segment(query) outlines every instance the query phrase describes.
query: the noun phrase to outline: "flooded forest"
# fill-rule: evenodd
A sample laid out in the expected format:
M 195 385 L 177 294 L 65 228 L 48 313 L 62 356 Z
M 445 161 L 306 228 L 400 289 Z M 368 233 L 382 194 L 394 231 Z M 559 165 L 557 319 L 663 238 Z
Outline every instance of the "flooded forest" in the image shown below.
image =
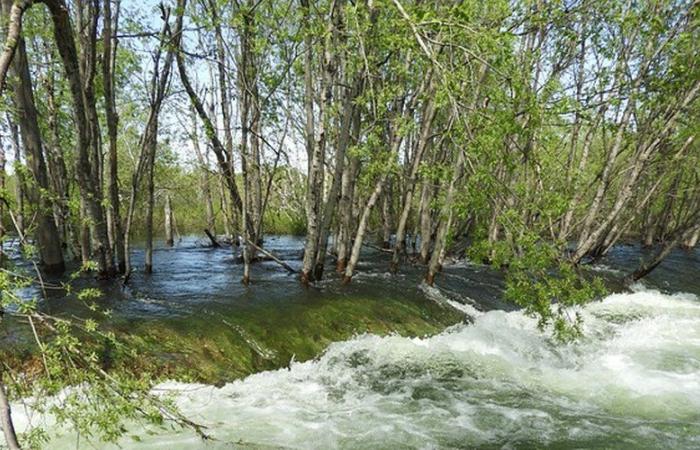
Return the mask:
M 700 1 L 691 0 L 0 0 L 0 349 L 0 449 L 215 449 L 700 448 Z

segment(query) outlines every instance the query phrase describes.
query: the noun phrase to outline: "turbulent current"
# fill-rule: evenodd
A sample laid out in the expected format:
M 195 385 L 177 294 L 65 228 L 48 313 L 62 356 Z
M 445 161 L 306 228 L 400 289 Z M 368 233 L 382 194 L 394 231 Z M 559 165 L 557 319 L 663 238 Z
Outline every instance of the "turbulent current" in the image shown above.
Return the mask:
M 290 368 L 262 373 L 220 387 L 166 382 L 156 390 L 173 394 L 184 415 L 208 427 L 214 439 L 206 444 L 182 430 L 133 431 L 141 435 L 139 443 L 127 437 L 120 442 L 122 448 L 154 449 L 231 448 L 380 448 L 521 448 L 525 447 L 598 448 L 700 448 L 700 300 L 693 294 L 667 294 L 639 287 L 635 292 L 613 295 L 584 307 L 585 339 L 569 346 L 556 345 L 536 329 L 535 321 L 518 312 L 491 311 L 482 314 L 472 310 L 473 323 L 455 326 L 435 336 L 423 338 L 382 337 L 365 335 L 331 345 L 323 355 L 313 361 L 291 364 Z M 63 435 L 52 448 L 71 448 L 76 438 Z

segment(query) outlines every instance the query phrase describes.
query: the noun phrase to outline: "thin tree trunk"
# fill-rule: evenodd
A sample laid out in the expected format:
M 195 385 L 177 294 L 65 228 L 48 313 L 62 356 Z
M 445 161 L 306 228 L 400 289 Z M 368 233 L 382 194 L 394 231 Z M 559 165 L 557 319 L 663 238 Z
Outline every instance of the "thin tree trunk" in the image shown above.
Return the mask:
M 215 218 L 211 190 L 210 175 L 208 165 L 208 160 L 202 152 L 199 141 L 198 134 L 196 117 L 196 113 L 193 109 L 192 114 L 192 129 L 191 138 L 199 164 L 201 173 L 200 178 L 200 188 L 202 197 L 205 202 L 207 229 L 216 236 L 215 223 Z M 222 188 L 222 209 L 225 204 L 225 196 Z M 227 223 L 225 219 L 225 224 Z
M 451 178 L 445 198 L 441 209 L 439 226 L 436 235 L 435 243 L 429 263 L 425 280 L 427 284 L 432 286 L 434 282 L 436 274 L 441 270 L 445 254 L 447 238 L 451 227 L 453 216 L 453 203 L 457 184 L 462 177 L 465 161 L 464 149 L 458 149 L 459 154 L 457 158 L 455 170 Z
M 1 141 L 0 144 L 0 192 L 4 192 L 6 187 L 6 158 L 5 147 Z M 4 221 L 5 203 L 0 201 L 0 266 L 4 265 L 4 250 L 3 246 L 5 234 Z
M 384 173 L 377 181 L 369 199 L 362 211 L 357 230 L 354 237 L 354 241 L 348 262 L 344 273 L 343 284 L 347 284 L 351 282 L 355 268 L 358 262 L 369 220 L 370 215 L 373 208 L 377 202 L 381 194 L 388 175 Z
M 641 279 L 649 274 L 663 262 L 663 261 L 678 244 L 696 234 L 700 233 L 700 223 L 688 228 L 684 231 L 675 233 L 675 236 L 663 243 L 654 256 L 649 260 L 644 262 L 633 272 L 625 278 L 625 284 L 628 285 Z
M 181 47 L 181 38 L 180 33 L 176 32 L 173 35 L 173 46 L 177 49 L 176 58 L 179 75 L 184 88 L 187 93 L 193 107 L 199 116 L 216 157 L 221 172 L 223 176 L 234 206 L 240 214 L 243 208 L 243 203 L 236 184 L 235 175 L 233 171 L 233 164 L 224 146 L 218 138 L 214 125 L 206 111 L 204 106 L 189 80 L 185 66 L 185 62 Z M 182 15 L 186 6 L 186 0 L 178 0 L 177 6 L 178 16 L 178 20 L 182 21 Z M 250 234 L 254 234 L 253 230 L 249 230 Z M 249 226 L 244 223 L 244 227 Z
M 123 273 L 126 268 L 123 229 L 120 208 L 118 168 L 117 136 L 118 130 L 118 114 L 115 107 L 114 76 L 116 61 L 113 60 L 118 42 L 113 36 L 118 29 L 118 25 L 112 15 L 111 4 L 112 0 L 105 0 L 104 5 L 103 32 L 103 59 L 102 64 L 103 88 L 105 103 L 105 115 L 108 133 L 109 148 L 108 153 L 108 174 L 107 185 L 109 201 L 109 233 L 112 237 L 110 241 L 112 248 L 116 248 L 118 272 Z M 116 0 L 118 12 L 120 0 Z
M 174 227 L 173 214 L 170 194 L 166 192 L 165 196 L 164 209 L 164 223 L 165 231 L 166 245 L 172 247 L 174 244 Z
M 341 191 L 338 208 L 338 229 L 336 247 L 337 260 L 336 265 L 336 271 L 340 274 L 345 272 L 346 267 L 352 245 L 353 214 L 352 210 L 355 193 L 355 187 L 356 179 L 360 166 L 360 161 L 355 155 L 348 155 L 348 161 L 342 174 L 341 187 Z M 354 108 L 351 129 L 351 139 L 352 143 L 357 143 L 359 139 L 361 120 L 359 108 Z
M 420 262 L 426 265 L 429 259 L 430 250 L 432 243 L 432 234 L 433 230 L 432 211 L 431 205 L 433 194 L 433 188 L 429 180 L 424 180 L 422 188 L 421 197 L 420 222 Z
M 76 159 L 76 174 L 81 196 L 85 200 L 86 211 L 91 227 L 92 250 L 96 253 L 99 273 L 103 276 L 110 276 L 114 271 L 114 264 L 112 251 L 109 247 L 109 242 L 105 217 L 102 201 L 99 177 L 95 177 L 96 169 L 91 162 L 91 152 L 96 148 L 93 139 L 97 138 L 88 122 L 97 115 L 91 113 L 95 108 L 95 104 L 87 105 L 85 95 L 74 37 L 69 15 L 69 10 L 64 0 L 41 0 L 48 6 L 54 25 L 54 37 L 61 57 L 68 82 L 74 107 L 73 111 L 78 132 L 78 153 Z
M 301 284 L 307 284 L 314 281 L 314 275 L 313 271 L 316 261 L 321 224 L 320 210 L 323 191 L 323 152 L 324 148 L 315 142 L 314 97 L 315 97 L 313 79 L 313 43 L 310 13 L 310 8 L 308 0 L 299 0 L 303 11 L 303 25 L 306 34 L 305 39 L 306 49 L 304 63 L 304 80 L 305 138 L 308 163 L 306 208 L 307 230 L 301 276 Z
M 144 270 L 147 275 L 153 272 L 153 220 L 155 196 L 154 171 L 155 159 L 155 155 L 157 144 L 157 119 L 155 119 L 156 124 L 155 127 L 153 137 L 146 149 L 147 154 L 146 171 L 146 206 L 145 229 L 145 261 Z
M 159 116 L 163 101 L 167 93 L 172 65 L 177 51 L 176 46 L 169 46 L 171 37 L 180 35 L 182 28 L 182 17 L 183 11 L 179 11 L 172 34 L 169 25 L 169 10 L 162 6 L 163 25 L 160 34 L 160 44 L 154 58 L 155 62 L 150 82 L 150 108 L 148 120 L 140 144 L 141 149 L 137 166 L 132 176 L 131 193 L 124 235 L 125 257 L 125 264 L 127 276 L 131 273 L 130 250 L 130 236 L 136 202 L 136 198 L 141 178 L 145 171 L 147 179 L 146 244 L 145 273 L 151 273 L 153 265 L 152 255 L 154 193 L 155 189 L 153 175 L 157 145 L 159 121 Z M 162 51 L 168 46 L 168 50 L 161 69 L 160 63 Z
M 224 234 L 230 237 L 234 237 L 234 232 L 237 228 L 233 218 L 234 213 L 232 212 L 231 203 L 229 202 L 230 198 L 226 192 L 224 176 L 218 177 L 218 182 L 220 201 L 221 210 L 224 216 L 223 224 L 224 228 Z
M 55 75 L 53 71 L 49 71 L 46 81 L 48 118 L 47 119 L 50 134 L 49 143 L 46 149 L 46 161 L 48 174 L 56 196 L 53 207 L 55 221 L 63 243 L 70 242 L 69 230 L 70 218 L 68 187 L 69 183 L 66 165 L 61 142 L 59 124 L 59 111 L 55 94 Z M 53 54 L 52 50 L 45 48 L 46 56 L 45 63 L 49 64 Z
M 382 249 L 391 249 L 391 239 L 393 224 L 392 216 L 393 212 L 392 209 L 393 185 L 392 180 L 389 180 L 386 185 L 382 199 L 382 209 L 381 213 L 382 225 L 381 241 L 380 244 Z
M 81 196 L 80 202 L 79 225 L 79 234 L 81 258 L 81 262 L 83 266 L 87 266 L 89 264 L 92 251 L 91 250 L 91 246 L 90 229 L 88 223 L 89 221 L 86 202 Z
M 20 36 L 13 64 L 13 71 L 18 80 L 14 85 L 15 97 L 22 137 L 28 164 L 37 187 L 32 194 L 33 202 L 37 207 L 37 225 L 35 234 L 39 252 L 44 270 L 49 273 L 60 274 L 65 270 L 60 238 L 54 221 L 52 204 L 48 196 L 51 189 L 48 177 L 35 104 L 24 39 Z
M 374 188 L 367 202 L 362 209 L 362 210 L 349 259 L 344 273 L 343 284 L 350 283 L 354 273 L 355 268 L 359 260 L 361 250 L 372 210 L 380 197 L 390 174 L 385 170 L 378 178 L 375 183 Z M 390 161 L 397 157 L 402 144 L 403 138 L 401 134 L 396 132 L 390 132 L 388 159 Z M 399 111 L 403 110 L 403 102 L 397 100 L 397 103 L 396 114 L 400 115 Z M 407 115 L 403 114 L 401 118 L 405 119 Z
M 5 387 L 1 377 L 0 380 L 0 424 L 4 433 L 6 444 L 9 450 L 20 450 L 21 448 L 18 441 L 11 414 L 11 408 L 6 393 Z M 2 371 L 0 371 L 0 378 L 2 375 Z
M 5 2 L 4 14 L 8 19 L 6 27 L 4 48 L 0 56 L 0 94 L 4 90 L 7 74 L 10 68 L 21 33 L 22 25 L 22 17 L 24 13 L 34 2 L 33 0 L 18 0 L 11 2 Z
M 698 228 L 694 233 L 690 234 L 690 237 L 685 240 L 682 245 L 684 249 L 691 249 L 697 246 L 697 245 L 700 240 L 700 227 L 698 227 Z
M 317 250 L 314 274 L 315 279 L 320 280 L 323 275 L 330 231 L 332 219 L 337 206 L 342 200 L 342 186 L 345 179 L 346 171 L 346 167 L 345 162 L 347 149 L 350 143 L 353 119 L 356 108 L 353 103 L 360 91 L 362 82 L 358 80 L 350 91 L 346 93 L 344 104 L 344 109 L 341 126 L 338 136 L 335 154 L 335 166 L 333 179 L 328 196 L 328 199 L 324 207 L 319 235 L 319 242 Z M 340 237 L 336 235 L 336 240 Z
M 422 115 L 421 128 L 415 152 L 406 184 L 402 210 L 396 230 L 396 240 L 392 257 L 391 267 L 392 271 L 397 271 L 399 264 L 399 260 L 405 249 L 405 233 L 413 201 L 413 197 L 415 190 L 416 180 L 423 156 L 427 147 L 434 118 L 436 114 L 434 95 L 430 95 L 433 91 L 431 86 L 428 93 L 429 98 Z
M 21 150 L 19 130 L 14 118 L 8 113 L 7 119 L 11 134 L 11 141 L 13 149 L 14 157 L 15 189 L 15 197 L 16 209 L 15 218 L 17 230 L 20 235 L 25 235 L 24 206 L 26 187 L 26 181 L 24 175 L 24 169 L 21 160 Z

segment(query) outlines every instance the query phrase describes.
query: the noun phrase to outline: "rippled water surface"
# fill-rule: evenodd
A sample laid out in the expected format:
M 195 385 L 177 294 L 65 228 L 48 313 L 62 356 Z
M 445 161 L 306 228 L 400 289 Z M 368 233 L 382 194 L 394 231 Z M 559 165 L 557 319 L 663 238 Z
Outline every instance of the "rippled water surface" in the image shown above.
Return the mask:
M 186 431 L 157 429 L 141 434 L 140 443 L 127 438 L 119 443 L 122 448 L 146 449 L 237 448 L 503 448 L 700 448 L 700 273 L 699 252 L 677 252 L 643 285 L 636 285 L 633 292 L 614 294 L 583 308 L 585 339 L 573 345 L 559 346 L 536 330 L 535 321 L 501 301 L 501 275 L 482 266 L 462 263 L 447 267 L 436 288 L 420 286 L 420 268 L 412 268 L 397 276 L 386 274 L 386 257 L 370 256 L 350 288 L 342 288 L 334 278 L 308 291 L 272 263 L 254 266 L 257 283 L 248 290 L 239 284 L 238 267 L 228 252 L 205 249 L 185 243 L 181 248 L 156 252 L 157 272 L 150 278 L 135 278 L 133 292 L 122 292 L 114 304 L 119 315 L 137 320 L 167 316 L 188 317 L 209 308 L 253 308 L 259 302 L 303 304 L 328 295 L 398 296 L 422 298 L 463 310 L 470 320 L 427 338 L 363 335 L 333 344 L 316 360 L 293 364 L 287 369 L 264 372 L 218 387 L 170 382 L 157 387 L 157 391 L 174 395 L 184 415 L 207 426 L 214 440 L 205 444 Z M 634 247 L 619 247 L 594 270 L 612 279 L 633 267 L 642 253 Z M 280 237 L 267 245 L 297 266 L 299 241 Z M 57 437 L 51 448 L 73 448 L 74 436 Z

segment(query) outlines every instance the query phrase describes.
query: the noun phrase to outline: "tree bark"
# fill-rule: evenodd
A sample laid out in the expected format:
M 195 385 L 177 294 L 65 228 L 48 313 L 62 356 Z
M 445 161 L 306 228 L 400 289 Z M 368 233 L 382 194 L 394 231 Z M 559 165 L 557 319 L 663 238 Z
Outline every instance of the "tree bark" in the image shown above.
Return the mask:
M 694 233 L 691 233 L 689 237 L 682 244 L 683 248 L 687 249 L 691 249 L 697 246 L 697 245 L 700 240 L 700 227 L 698 227 Z
M 164 223 L 165 231 L 166 245 L 172 247 L 174 244 L 174 229 L 173 214 L 170 194 L 166 192 L 165 196 L 164 209 Z
M 4 13 L 8 18 L 5 41 L 2 52 L 0 55 L 0 94 L 4 90 L 7 75 L 21 34 L 22 24 L 22 17 L 25 11 L 33 4 L 34 0 L 19 0 L 5 3 L 6 7 Z
M 115 58 L 118 41 L 113 36 L 118 31 L 118 24 L 112 14 L 111 4 L 112 0 L 105 0 L 104 5 L 103 32 L 103 57 L 102 64 L 103 86 L 105 105 L 105 116 L 107 127 L 109 145 L 108 154 L 108 172 L 107 185 L 109 201 L 109 234 L 111 235 L 110 244 L 112 248 L 116 248 L 117 264 L 118 271 L 122 273 L 126 270 L 124 237 L 120 207 L 118 169 L 118 152 L 117 143 L 118 123 L 119 119 L 115 104 L 115 78 L 114 74 L 116 62 Z M 118 12 L 120 0 L 116 0 Z
M 151 274 L 153 270 L 153 220 L 155 197 L 154 168 L 155 162 L 155 155 L 157 147 L 158 121 L 157 114 L 154 110 L 153 130 L 148 144 L 144 149 L 147 155 L 145 168 L 146 172 L 146 197 L 145 232 L 145 261 L 144 270 L 146 274 Z
M 13 63 L 13 73 L 17 77 L 17 81 L 14 85 L 15 100 L 20 128 L 28 165 L 33 176 L 36 186 L 32 191 L 32 199 L 37 208 L 37 224 L 35 236 L 43 268 L 47 273 L 60 274 L 65 270 L 61 242 L 53 216 L 52 205 L 48 196 L 51 189 L 48 177 L 38 119 L 38 115 L 35 104 L 31 77 L 30 75 L 24 39 L 20 37 L 17 44 L 16 54 Z
M 190 135 L 199 165 L 200 173 L 200 188 L 202 197 L 205 202 L 207 229 L 216 236 L 215 221 L 215 217 L 211 189 L 210 175 L 208 162 L 208 158 L 201 149 L 198 135 L 196 113 L 193 109 L 192 114 L 192 131 Z M 225 196 L 222 195 L 222 206 L 225 205 Z
M 336 208 L 342 200 L 342 186 L 346 176 L 346 154 L 351 138 L 352 124 L 356 108 L 354 102 L 360 92 L 362 81 L 357 79 L 354 87 L 345 95 L 343 116 L 341 122 L 341 128 L 338 135 L 335 156 L 335 166 L 333 179 L 328 196 L 328 200 L 324 206 L 319 237 L 314 274 L 315 279 L 320 280 L 323 276 L 331 224 Z M 340 237 L 336 235 L 336 240 Z
M 17 231 L 21 236 L 25 235 L 25 227 L 24 214 L 25 210 L 24 203 L 27 191 L 24 168 L 22 165 L 21 154 L 20 136 L 19 129 L 14 119 L 8 112 L 7 117 L 8 125 L 11 135 L 11 140 L 14 157 L 14 162 L 13 164 L 15 176 L 15 195 L 16 211 L 15 215 Z
M 625 278 L 625 284 L 628 285 L 641 279 L 649 274 L 660 265 L 663 261 L 679 243 L 686 239 L 688 239 L 692 236 L 700 233 L 700 223 L 698 223 L 693 226 L 687 228 L 683 231 L 677 232 L 673 238 L 663 243 L 654 256 L 649 260 L 644 262 L 633 272 L 626 277 Z
M 97 169 L 91 161 L 91 153 L 95 150 L 94 135 L 94 129 L 91 129 L 90 120 L 95 118 L 96 114 L 89 112 L 95 110 L 95 104 L 88 105 L 81 76 L 81 71 L 68 9 L 64 0 L 41 0 L 49 8 L 54 26 L 54 36 L 62 61 L 70 89 L 73 105 L 73 112 L 78 133 L 78 139 L 76 163 L 76 174 L 81 196 L 85 200 L 86 212 L 90 222 L 92 245 L 92 251 L 96 253 L 98 269 L 101 276 L 111 276 L 115 271 L 112 250 L 109 246 L 107 227 L 102 201 L 99 177 L 95 176 Z
M 235 175 L 233 171 L 233 163 L 228 157 L 226 149 L 217 136 L 216 129 L 205 109 L 203 104 L 193 87 L 187 74 L 184 57 L 181 47 L 181 36 L 179 32 L 174 32 L 172 45 L 177 49 L 176 55 L 176 59 L 179 75 L 184 88 L 187 93 L 191 103 L 203 124 L 205 132 L 211 144 L 230 196 L 234 206 L 240 215 L 242 211 L 243 203 L 236 184 Z M 186 6 L 186 0 L 178 0 L 177 6 L 178 16 L 178 20 L 182 21 L 182 15 Z M 253 234 L 253 230 L 248 231 Z
M 427 284 L 433 286 L 436 274 L 441 270 L 445 255 L 447 239 L 452 224 L 453 214 L 453 207 L 454 197 L 457 185 L 463 174 L 465 161 L 465 149 L 457 149 L 458 153 L 455 170 L 452 175 L 440 214 L 440 219 L 436 235 L 434 248 L 431 255 L 425 280 Z
M 305 207 L 307 222 L 307 231 L 301 275 L 301 284 L 308 284 L 314 281 L 314 275 L 313 271 L 316 261 L 321 224 L 320 210 L 323 192 L 323 170 L 324 148 L 315 142 L 314 98 L 315 94 L 313 79 L 313 41 L 310 8 L 308 0 L 299 0 L 303 11 L 303 26 L 305 30 L 305 41 L 306 49 L 304 63 L 304 99 L 305 121 L 304 129 L 307 155 L 308 159 L 307 184 L 307 194 Z
M 153 175 L 157 145 L 160 109 L 167 93 L 172 65 L 175 58 L 176 46 L 170 46 L 170 39 L 174 36 L 179 36 L 182 29 L 182 11 L 177 15 L 175 29 L 171 32 L 169 24 L 169 10 L 162 6 L 162 16 L 163 24 L 160 34 L 160 43 L 154 58 L 155 62 L 150 82 L 150 102 L 149 115 L 140 144 L 141 149 L 137 165 L 132 177 L 131 193 L 124 235 L 126 273 L 129 274 L 131 270 L 130 253 L 130 236 L 138 189 L 141 178 L 145 171 L 147 179 L 146 240 L 146 256 L 144 271 L 151 274 L 153 265 L 153 243 L 153 213 L 155 189 Z M 162 52 L 167 46 L 168 50 L 161 69 L 160 63 Z
M 354 237 L 354 241 L 348 262 L 344 273 L 343 284 L 347 284 L 351 282 L 355 268 L 359 260 L 360 253 L 368 224 L 370 215 L 381 194 L 388 175 L 383 173 L 376 182 L 371 195 L 362 211 L 357 230 Z
M 420 133 L 416 147 L 408 178 L 406 182 L 405 192 L 402 204 L 402 209 L 396 231 L 396 240 L 392 257 L 391 268 L 394 272 L 398 269 L 400 257 L 405 252 L 405 236 L 408 220 L 412 206 L 415 189 L 416 181 L 424 153 L 427 147 L 432 128 L 432 124 L 436 114 L 434 95 L 434 90 L 429 87 L 427 95 L 429 96 L 422 115 Z
M 18 441 L 11 414 L 11 408 L 6 393 L 4 383 L 0 377 L 0 424 L 5 436 L 5 440 L 9 450 L 20 450 L 21 448 Z M 0 376 L 2 375 L 2 371 L 0 371 Z
M 1 141 L 0 144 L 0 192 L 4 192 L 6 187 L 6 158 L 5 147 Z M 0 201 L 0 266 L 4 264 L 4 250 L 3 245 L 5 234 L 4 222 L 5 204 L 4 202 Z
M 342 174 L 341 185 L 341 190 L 338 208 L 338 230 L 336 238 L 336 252 L 337 256 L 336 269 L 337 273 L 341 274 L 345 272 L 346 267 L 352 245 L 353 214 L 352 209 L 355 192 L 355 186 L 356 180 L 360 167 L 360 161 L 356 156 L 348 155 L 348 161 Z M 350 138 L 353 144 L 358 142 L 359 138 L 361 119 L 359 108 L 354 108 L 352 117 L 351 134 Z
M 421 264 L 427 264 L 429 260 L 430 251 L 432 243 L 433 224 L 432 215 L 432 209 L 431 205 L 433 196 L 433 190 L 430 180 L 424 180 L 423 183 L 421 195 L 420 222 L 420 247 L 419 251 Z

